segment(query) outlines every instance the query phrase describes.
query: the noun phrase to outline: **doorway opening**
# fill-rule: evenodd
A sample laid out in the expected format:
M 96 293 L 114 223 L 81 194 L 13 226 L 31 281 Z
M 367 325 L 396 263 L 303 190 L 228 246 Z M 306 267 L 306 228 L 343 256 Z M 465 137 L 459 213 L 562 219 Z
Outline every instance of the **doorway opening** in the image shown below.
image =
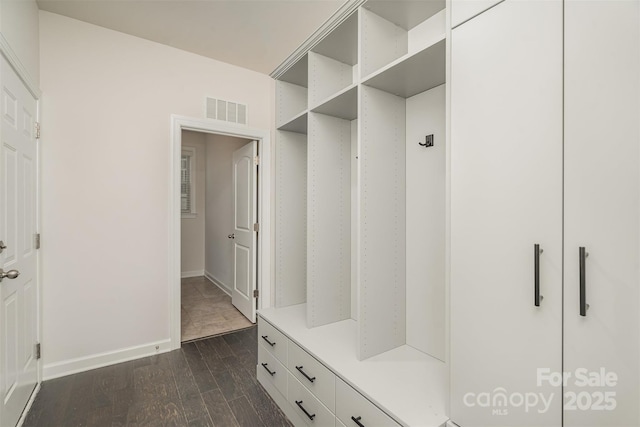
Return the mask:
M 252 295 L 256 264 L 255 236 L 253 226 L 258 218 L 256 212 L 258 186 L 248 178 L 252 173 L 257 176 L 257 167 L 253 152 L 257 150 L 257 142 L 249 139 L 216 134 L 182 130 L 181 183 L 181 342 L 186 342 L 243 329 L 253 325 L 255 300 Z
M 269 306 L 269 300 L 264 296 L 270 296 L 269 243 L 269 140 L 268 132 L 223 124 L 215 120 L 195 119 L 173 116 L 172 123 L 171 236 L 170 248 L 171 306 L 171 336 L 173 348 L 179 348 L 181 343 L 250 327 L 255 323 L 256 309 Z

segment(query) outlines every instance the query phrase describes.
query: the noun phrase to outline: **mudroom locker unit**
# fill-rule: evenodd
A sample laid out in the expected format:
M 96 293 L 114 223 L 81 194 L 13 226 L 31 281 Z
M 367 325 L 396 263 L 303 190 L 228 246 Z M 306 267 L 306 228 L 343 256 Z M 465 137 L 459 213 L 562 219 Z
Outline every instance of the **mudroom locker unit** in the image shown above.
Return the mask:
M 640 426 L 640 295 L 639 288 L 640 243 L 640 1 L 520 0 L 352 1 L 273 73 L 276 85 L 274 307 L 260 311 L 257 376 L 262 384 L 295 425 L 366 426 Z

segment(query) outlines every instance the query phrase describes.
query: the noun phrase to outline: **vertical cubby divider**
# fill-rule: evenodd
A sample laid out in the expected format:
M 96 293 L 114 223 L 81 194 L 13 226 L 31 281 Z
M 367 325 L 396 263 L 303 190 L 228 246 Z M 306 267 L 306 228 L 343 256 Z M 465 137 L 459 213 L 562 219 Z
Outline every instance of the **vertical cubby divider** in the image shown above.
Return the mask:
M 326 115 L 310 112 L 309 116 L 308 129 L 308 185 L 307 216 L 309 220 L 307 243 L 307 323 L 310 328 L 347 319 L 351 317 L 351 125 L 350 121 Z

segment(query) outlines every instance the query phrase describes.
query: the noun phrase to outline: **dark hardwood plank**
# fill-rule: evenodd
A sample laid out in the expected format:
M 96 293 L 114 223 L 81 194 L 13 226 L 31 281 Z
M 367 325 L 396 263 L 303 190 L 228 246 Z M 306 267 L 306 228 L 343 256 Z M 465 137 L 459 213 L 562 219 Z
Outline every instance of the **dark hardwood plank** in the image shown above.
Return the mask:
M 176 384 L 172 373 L 170 369 L 165 368 L 155 365 L 148 365 L 134 369 L 134 398 L 136 402 L 147 401 L 179 401 L 179 396 Z
M 182 349 L 44 382 L 24 423 L 25 427 L 54 427 L 92 426 L 98 427 L 181 426 L 197 427 L 272 426 L 290 427 L 290 423 L 256 380 L 255 373 L 257 358 L 257 331 L 255 327 L 234 333 L 184 345 Z
M 224 358 L 229 356 L 233 354 L 231 349 L 223 337 L 224 336 L 219 336 L 209 339 L 211 340 L 205 340 L 213 347 L 220 358 Z
M 98 407 L 90 410 L 88 416 L 86 425 L 91 426 L 106 426 L 112 424 L 112 406 L 104 406 L 102 407 Z
M 208 414 L 207 413 L 206 418 L 201 418 L 193 420 L 188 423 L 188 427 L 214 427 L 214 425 L 210 418 Z
M 200 392 L 195 378 L 193 372 L 190 368 L 183 353 L 181 351 L 172 352 L 173 356 L 172 365 L 173 374 L 180 398 L 183 400 L 196 396 L 200 397 Z
M 292 425 L 280 409 L 271 398 L 257 380 L 254 375 L 251 379 L 252 386 L 245 386 L 245 396 L 252 406 L 264 424 L 270 427 L 292 427 Z
M 245 348 L 249 350 L 251 353 L 255 353 L 257 356 L 257 328 L 253 326 L 252 328 L 246 329 L 238 332 L 237 335 L 244 344 Z
M 77 375 L 71 375 L 65 377 L 54 379 L 43 383 L 34 403 L 26 418 L 24 425 L 26 427 L 33 427 L 51 425 L 61 425 L 69 402 L 69 398 Z
M 233 375 L 231 371 L 225 370 L 214 373 L 215 380 L 219 386 L 220 390 L 224 397 L 227 401 L 235 399 L 244 395 L 244 392 L 241 386 L 241 384 L 236 381 L 237 378 Z
M 242 397 L 229 401 L 228 403 L 232 410 L 238 423 L 242 427 L 255 427 L 266 426 L 264 424 L 246 398 L 247 397 L 242 396 Z
M 225 342 L 227 343 L 234 355 L 239 356 L 249 351 L 245 347 L 244 342 L 235 334 L 228 334 L 222 336 Z
M 181 409 L 175 402 L 158 400 L 154 401 L 149 401 L 137 402 L 130 407 L 127 419 L 127 426 L 133 427 L 150 426 L 183 426 L 187 424 Z
M 125 426 L 126 424 L 129 409 L 135 402 L 135 393 L 133 377 L 133 371 L 132 369 L 130 378 L 126 388 L 121 389 L 113 396 L 112 415 L 112 426 Z
M 93 384 L 97 374 L 96 370 L 83 373 L 86 375 L 78 375 L 75 382 L 69 398 L 69 403 L 66 409 L 63 419 L 64 425 L 68 427 L 81 426 L 86 425 L 89 413 L 92 408 L 105 406 L 101 395 L 99 399 L 94 399 L 93 392 Z
M 202 394 L 202 396 L 214 426 L 219 427 L 240 427 L 232 411 L 220 390 L 213 390 Z
M 206 340 L 200 341 L 195 343 L 198 349 L 202 356 L 204 361 L 208 368 L 210 372 L 214 374 L 218 372 L 223 371 L 227 369 L 226 365 L 218 353 L 216 349 L 218 343 L 222 342 L 226 347 L 226 342 L 222 341 L 213 341 L 211 340 Z
M 183 353 L 194 377 L 200 393 L 205 393 L 205 392 L 217 389 L 219 386 L 204 360 L 195 343 L 190 343 L 183 345 L 182 350 Z

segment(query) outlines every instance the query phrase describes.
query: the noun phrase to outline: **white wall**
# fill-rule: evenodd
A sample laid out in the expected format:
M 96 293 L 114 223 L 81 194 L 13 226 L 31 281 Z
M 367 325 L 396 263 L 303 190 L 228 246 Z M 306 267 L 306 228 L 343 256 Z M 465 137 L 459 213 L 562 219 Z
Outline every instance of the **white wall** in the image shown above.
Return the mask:
M 203 57 L 47 12 L 40 12 L 41 80 L 46 113 L 43 117 L 43 213 L 44 335 L 43 350 L 46 378 L 127 357 L 169 348 L 169 216 L 170 114 L 202 118 L 205 95 L 249 104 L 251 128 L 271 129 L 270 77 Z
M 182 146 L 195 149 L 195 161 L 194 176 L 191 178 L 195 180 L 195 217 L 183 217 L 181 220 L 181 272 L 183 277 L 201 276 L 204 271 L 205 249 L 205 188 L 206 162 L 205 143 L 207 134 L 199 132 L 182 131 Z
M 233 232 L 233 205 L 232 166 L 233 152 L 250 141 L 244 139 L 211 134 L 207 137 L 206 150 L 206 199 L 205 244 L 205 274 L 230 292 L 233 286 L 233 243 L 227 236 Z
M 24 68 L 30 79 L 33 84 L 38 85 L 40 78 L 39 51 L 39 18 L 38 7 L 35 0 L 0 0 L 0 32 L 11 48 Z
M 445 274 L 446 189 L 445 100 L 445 84 L 407 99 L 406 103 L 407 123 L 406 168 L 407 177 L 406 182 L 407 215 L 406 221 L 406 250 L 407 273 L 406 280 L 407 344 L 444 361 L 446 345 L 445 341 L 446 319 Z M 426 134 L 434 134 L 434 146 L 427 148 L 418 145 L 418 142 L 424 142 Z

